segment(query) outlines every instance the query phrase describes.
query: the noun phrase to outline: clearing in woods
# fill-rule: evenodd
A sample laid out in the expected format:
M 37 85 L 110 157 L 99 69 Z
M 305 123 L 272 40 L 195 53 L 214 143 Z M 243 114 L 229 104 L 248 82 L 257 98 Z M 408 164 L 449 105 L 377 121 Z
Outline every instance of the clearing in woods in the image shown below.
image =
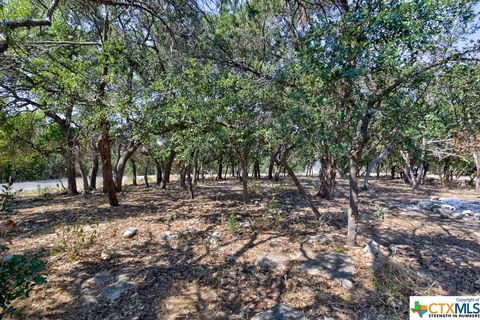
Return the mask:
M 300 309 L 313 319 L 329 316 L 338 319 L 354 319 L 361 315 L 374 315 L 375 319 L 389 319 L 396 314 L 406 318 L 409 294 L 442 294 L 457 295 L 478 293 L 480 289 L 480 230 L 478 216 L 459 219 L 443 217 L 438 213 L 416 207 L 418 202 L 435 196 L 471 200 L 479 200 L 472 191 L 449 190 L 435 186 L 414 192 L 400 181 L 374 181 L 370 191 L 361 194 L 363 232 L 359 238 L 360 247 L 346 247 L 346 182 L 341 180 L 337 199 L 333 201 L 317 200 L 317 205 L 326 218 L 325 225 L 317 221 L 289 180 L 280 182 L 256 181 L 251 205 L 241 203 L 241 188 L 235 180 L 222 181 L 208 181 L 198 186 L 196 199 L 190 200 L 186 191 L 172 183 L 167 190 L 127 186 L 120 196 L 122 206 L 110 208 L 103 194 L 93 194 L 85 197 L 57 196 L 50 199 L 19 199 L 15 215 L 20 231 L 12 247 L 13 252 L 35 253 L 47 260 L 48 284 L 35 289 L 31 297 L 21 302 L 14 318 L 45 319 L 244 319 L 278 304 Z M 61 251 L 63 238 L 71 245 L 80 238 L 77 228 L 84 231 L 87 244 L 76 252 L 72 250 Z M 373 240 L 379 246 L 378 254 L 372 257 L 364 246 Z M 123 233 L 129 228 L 136 228 L 136 235 L 127 239 Z M 313 184 L 313 178 L 301 178 L 305 185 Z M 331 266 L 324 257 L 335 257 Z M 391 257 L 384 261 L 382 255 Z

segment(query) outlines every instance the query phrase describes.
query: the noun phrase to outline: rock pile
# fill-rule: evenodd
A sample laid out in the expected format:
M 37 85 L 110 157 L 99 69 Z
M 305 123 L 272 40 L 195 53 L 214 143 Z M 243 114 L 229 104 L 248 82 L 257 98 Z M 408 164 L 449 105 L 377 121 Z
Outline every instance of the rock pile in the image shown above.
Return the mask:
M 461 200 L 454 198 L 438 198 L 432 197 L 431 199 L 418 202 L 418 208 L 421 209 L 437 213 L 439 213 L 442 218 L 451 218 L 456 219 L 471 218 L 475 218 L 480 219 L 480 202 L 475 201 L 471 201 Z

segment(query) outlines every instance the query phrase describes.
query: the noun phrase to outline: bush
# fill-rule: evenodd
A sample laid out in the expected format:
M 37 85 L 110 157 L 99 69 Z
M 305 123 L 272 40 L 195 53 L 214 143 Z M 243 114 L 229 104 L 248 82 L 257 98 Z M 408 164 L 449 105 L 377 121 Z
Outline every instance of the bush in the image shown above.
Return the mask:
M 51 254 L 54 255 L 63 252 L 67 254 L 69 258 L 73 260 L 83 255 L 97 240 L 97 233 L 98 223 L 90 225 L 90 228 L 87 229 L 80 220 L 76 220 L 73 225 L 60 225 L 55 228 L 55 232 L 57 236 L 58 246 L 51 249 Z
M 5 315 L 14 311 L 16 309 L 10 305 L 17 298 L 23 296 L 27 297 L 35 285 L 41 284 L 45 283 L 45 278 L 40 274 L 44 269 L 44 263 L 33 256 L 15 255 L 3 258 L 4 261 L 0 263 L 0 318 Z
M 23 296 L 27 297 L 34 286 L 45 282 L 45 278 L 40 274 L 44 269 L 44 263 L 34 256 L 20 255 L 5 255 L 8 249 L 7 243 L 11 241 L 9 237 L 11 233 L 16 231 L 16 225 L 10 220 L 0 226 L 0 318 L 7 314 L 11 313 L 15 310 L 10 304 L 17 298 Z
M 13 187 L 12 188 L 13 182 L 10 181 L 8 184 L 4 185 L 1 186 L 0 197 L 0 212 L 8 212 L 12 211 L 14 198 Z

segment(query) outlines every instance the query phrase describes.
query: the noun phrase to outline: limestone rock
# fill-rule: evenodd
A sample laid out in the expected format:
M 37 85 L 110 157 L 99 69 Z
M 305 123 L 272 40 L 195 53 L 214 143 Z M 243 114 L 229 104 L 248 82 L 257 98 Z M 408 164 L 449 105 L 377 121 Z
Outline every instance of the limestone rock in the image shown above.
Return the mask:
M 258 257 L 257 257 L 256 261 L 256 265 L 262 269 L 283 269 L 285 266 L 285 262 L 283 258 L 281 257 L 269 254 L 265 254 Z
M 136 230 L 138 229 L 134 227 L 130 227 L 126 229 L 123 234 L 123 237 L 127 238 L 131 238 L 135 236 L 136 235 L 138 230 Z
M 101 293 L 102 297 L 110 301 L 114 301 L 118 299 L 121 295 L 129 289 L 132 284 L 131 284 L 130 280 L 130 276 L 126 274 L 122 274 L 118 276 L 117 275 L 116 281 L 105 287 L 101 289 Z
M 265 311 L 259 313 L 252 317 L 251 320 L 309 320 L 302 311 L 298 310 L 282 304 L 278 304 L 273 307 Z
M 306 261 L 302 264 L 302 271 L 310 275 L 322 276 L 327 277 L 333 279 L 349 279 L 356 271 L 356 270 L 351 261 L 350 257 L 334 252 L 319 257 L 315 259 L 311 259 Z

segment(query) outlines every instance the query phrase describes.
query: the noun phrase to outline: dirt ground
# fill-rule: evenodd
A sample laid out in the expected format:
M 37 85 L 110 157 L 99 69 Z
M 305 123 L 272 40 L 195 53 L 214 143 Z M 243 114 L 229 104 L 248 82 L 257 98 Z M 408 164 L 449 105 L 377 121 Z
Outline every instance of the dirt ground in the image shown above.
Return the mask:
M 18 319 L 246 319 L 279 303 L 303 310 L 310 319 L 404 319 L 408 318 L 408 295 L 427 293 L 458 295 L 480 295 L 480 223 L 478 219 L 443 219 L 431 212 L 409 210 L 408 206 L 433 196 L 446 196 L 480 201 L 479 196 L 468 190 L 448 190 L 431 184 L 414 193 L 400 181 L 373 180 L 371 189 L 361 194 L 362 231 L 356 248 L 345 247 L 347 195 L 346 182 L 340 180 L 336 199 L 332 201 L 316 199 L 317 206 L 326 217 L 326 224 L 316 220 L 289 180 L 274 183 L 263 180 L 251 183 L 252 203 L 244 206 L 241 201 L 241 184 L 234 180 L 223 181 L 207 181 L 196 188 L 196 199 L 190 200 L 187 192 L 173 183 L 166 189 L 127 186 L 119 196 L 120 207 L 111 208 L 102 194 L 18 199 L 14 213 L 0 219 L 13 218 L 21 229 L 10 248 L 11 253 L 36 253 L 46 262 L 47 284 L 36 288 L 29 298 L 16 300 L 17 313 L 11 318 Z M 315 252 L 320 255 L 332 252 L 349 255 L 356 270 L 352 278 L 353 287 L 347 288 L 334 281 L 300 272 L 300 257 L 304 252 Z M 369 267 L 363 248 L 370 239 L 376 241 L 393 268 L 387 271 Z M 109 300 L 102 296 L 101 279 L 118 279 L 125 274 L 128 279 L 119 296 Z M 265 253 L 286 258 L 284 268 L 265 269 L 258 266 L 256 259 Z M 125 238 L 122 234 L 129 226 L 139 229 L 134 238 Z M 302 182 L 313 192 L 315 178 L 302 178 Z M 306 236 L 321 236 L 322 241 L 308 243 Z M 89 285 L 93 282 L 101 283 L 99 289 Z M 405 275 L 410 275 L 414 282 L 408 282 Z

